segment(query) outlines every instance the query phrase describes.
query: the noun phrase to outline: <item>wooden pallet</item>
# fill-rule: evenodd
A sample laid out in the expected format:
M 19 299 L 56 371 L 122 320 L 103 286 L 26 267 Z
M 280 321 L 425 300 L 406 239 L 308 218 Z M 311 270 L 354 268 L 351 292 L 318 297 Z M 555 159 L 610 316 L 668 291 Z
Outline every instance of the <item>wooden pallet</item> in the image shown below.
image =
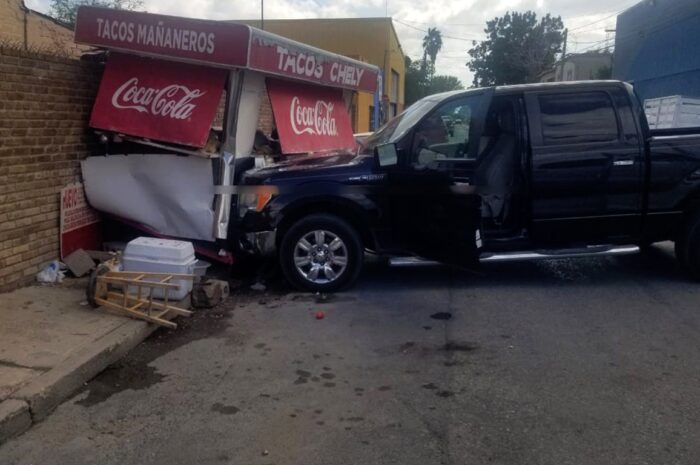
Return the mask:
M 133 317 L 173 329 L 177 328 L 177 324 L 166 318 L 177 316 L 190 316 L 193 312 L 169 304 L 169 291 L 179 289 L 178 285 L 171 281 L 194 279 L 194 275 L 190 274 L 114 271 L 107 269 L 102 269 L 93 275 L 94 283 L 90 286 L 94 291 L 93 299 L 94 303 Z M 153 293 L 154 289 L 163 289 L 164 295 L 162 302 L 153 299 Z M 136 293 L 130 292 L 132 288 L 136 288 Z

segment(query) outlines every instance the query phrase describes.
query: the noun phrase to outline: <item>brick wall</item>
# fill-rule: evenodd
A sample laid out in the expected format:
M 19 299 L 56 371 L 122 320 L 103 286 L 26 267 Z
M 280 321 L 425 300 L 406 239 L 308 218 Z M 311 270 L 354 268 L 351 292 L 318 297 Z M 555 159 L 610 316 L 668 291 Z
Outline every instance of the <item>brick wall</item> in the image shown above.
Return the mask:
M 94 63 L 27 52 L 20 49 L 0 46 L 0 291 L 6 291 L 30 281 L 41 267 L 59 255 L 59 194 L 62 187 L 79 179 L 79 161 L 85 157 L 95 142 L 86 127 L 101 73 L 101 66 Z
M 269 135 L 274 127 L 274 119 L 271 104 L 268 96 L 265 94 L 261 102 L 258 118 L 258 129 L 262 130 L 265 134 Z

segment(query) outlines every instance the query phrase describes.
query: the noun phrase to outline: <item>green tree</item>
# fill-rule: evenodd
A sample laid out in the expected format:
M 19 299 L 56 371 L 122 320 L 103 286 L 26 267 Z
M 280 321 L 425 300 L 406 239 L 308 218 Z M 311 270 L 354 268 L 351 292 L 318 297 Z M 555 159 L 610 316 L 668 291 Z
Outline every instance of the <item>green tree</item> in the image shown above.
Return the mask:
M 422 67 L 428 74 L 428 76 L 432 76 L 434 73 L 436 57 L 443 46 L 441 32 L 436 28 L 429 28 L 423 39 L 423 56 Z M 428 58 L 430 58 L 430 62 L 428 64 Z
M 449 75 L 434 75 L 430 81 L 427 94 L 429 95 L 438 93 L 465 89 L 462 83 L 457 77 Z
M 411 104 L 427 95 L 428 81 L 426 70 L 420 61 L 414 60 L 407 56 L 405 58 L 405 87 L 404 98 L 406 106 Z
M 563 23 L 560 17 L 552 17 L 549 13 L 539 20 L 535 12 L 529 11 L 523 13 L 509 12 L 488 22 L 484 31 L 487 35 L 487 39 L 480 42 L 474 41 L 473 46 L 468 53 L 471 58 L 467 65 L 474 74 L 473 86 L 487 86 L 535 82 L 538 75 L 553 65 L 556 59 L 556 55 L 562 51 L 563 37 Z
M 441 75 L 429 76 L 427 68 L 422 67 L 422 60 L 412 60 L 406 55 L 405 63 L 406 67 L 405 82 L 405 92 L 404 97 L 406 106 L 410 105 L 416 101 L 428 95 L 453 90 L 458 90 L 463 89 L 462 83 L 455 76 Z
M 599 68 L 598 68 L 594 74 L 593 79 L 605 80 L 613 78 L 612 77 L 612 66 L 603 66 Z
M 143 5 L 143 0 L 52 0 L 50 10 L 51 16 L 60 21 L 69 25 L 73 26 L 76 20 L 77 10 L 79 7 L 84 5 L 106 7 L 125 10 L 135 10 L 140 9 Z

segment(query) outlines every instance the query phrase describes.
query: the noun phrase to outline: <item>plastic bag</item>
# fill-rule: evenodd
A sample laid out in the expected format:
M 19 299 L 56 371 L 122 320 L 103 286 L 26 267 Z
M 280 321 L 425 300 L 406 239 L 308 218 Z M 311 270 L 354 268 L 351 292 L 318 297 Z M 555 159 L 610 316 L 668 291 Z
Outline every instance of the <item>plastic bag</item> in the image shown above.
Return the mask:
M 57 260 L 53 260 L 43 269 L 37 274 L 36 278 L 38 282 L 43 283 L 61 283 L 65 275 L 65 272 L 61 270 L 61 263 Z

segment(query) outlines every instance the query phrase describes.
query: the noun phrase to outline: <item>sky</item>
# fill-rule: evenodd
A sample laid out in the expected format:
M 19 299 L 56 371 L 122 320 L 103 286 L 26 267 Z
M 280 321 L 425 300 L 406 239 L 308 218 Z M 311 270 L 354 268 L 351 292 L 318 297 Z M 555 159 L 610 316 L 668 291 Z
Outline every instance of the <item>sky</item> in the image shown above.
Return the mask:
M 391 16 L 404 52 L 412 58 L 420 58 L 422 54 L 422 40 L 428 27 L 437 27 L 443 34 L 443 47 L 437 58 L 435 73 L 453 75 L 459 78 L 466 87 L 472 83 L 472 74 L 465 65 L 468 60 L 467 50 L 472 47 L 472 41 L 485 38 L 484 29 L 486 21 L 510 11 L 534 10 L 539 16 L 548 13 L 561 17 L 569 31 L 568 51 L 575 52 L 604 47 L 610 43 L 605 39 L 612 39 L 614 33 L 606 33 L 606 29 L 615 29 L 615 15 L 641 0 L 385 0 L 264 0 L 265 18 L 273 19 L 294 18 L 386 17 Z M 255 0 L 144 0 L 144 9 L 149 12 L 217 20 L 260 19 L 260 2 Z M 24 0 L 28 7 L 45 13 L 49 12 L 50 0 Z

